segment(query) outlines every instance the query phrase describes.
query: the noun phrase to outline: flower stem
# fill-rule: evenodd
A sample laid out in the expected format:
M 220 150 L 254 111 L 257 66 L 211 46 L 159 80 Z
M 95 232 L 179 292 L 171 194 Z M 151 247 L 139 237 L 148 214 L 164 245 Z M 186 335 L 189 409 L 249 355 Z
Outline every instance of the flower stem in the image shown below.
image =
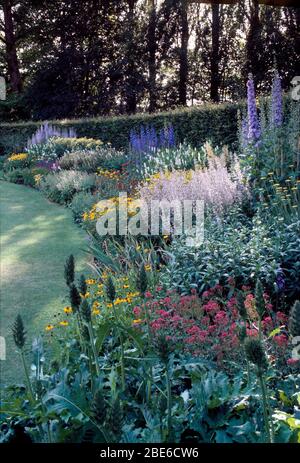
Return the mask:
M 35 405 L 36 401 L 32 387 L 26 363 L 25 356 L 23 349 L 20 350 L 22 362 L 25 375 L 25 376 L 27 387 L 28 392 L 31 405 Z M 40 435 L 42 440 L 45 433 L 41 425 L 42 424 L 38 424 L 37 426 L 39 430 Z M 49 434 L 49 429 L 47 429 L 48 437 L 48 441 L 49 439 L 50 435 Z
M 123 337 L 121 333 L 119 335 L 120 340 L 121 356 L 120 360 L 121 362 L 121 374 L 122 390 L 124 391 L 126 387 L 125 382 L 125 374 L 124 357 L 124 352 Z
M 21 352 L 21 357 L 23 365 L 25 376 L 27 387 L 30 399 L 30 402 L 33 403 L 35 402 L 34 395 L 30 379 L 26 363 L 23 349 L 19 352 Z
M 79 342 L 82 352 L 85 353 L 85 349 L 83 340 L 81 332 L 81 323 L 80 316 L 77 314 L 76 318 L 77 322 L 77 330 L 79 338 Z
M 171 437 L 172 427 L 172 401 L 171 388 L 171 384 L 169 372 L 169 367 L 168 363 L 166 363 L 165 368 L 166 379 L 167 399 L 167 441 L 169 442 Z
M 120 343 L 121 354 L 120 358 L 121 370 L 121 377 L 122 391 L 125 391 L 126 387 L 125 378 L 125 374 L 124 355 L 124 350 L 123 337 L 121 332 L 119 326 L 117 326 L 118 335 Z M 114 315 L 117 322 L 118 323 L 119 323 L 119 319 L 117 313 L 114 302 L 112 302 Z
M 272 443 L 274 442 L 273 435 L 270 428 L 269 415 L 269 408 L 267 394 L 264 377 L 263 378 L 263 374 L 260 369 L 258 372 L 258 376 L 262 394 L 263 408 L 266 436 L 267 434 L 268 443 Z
M 146 319 L 148 335 L 148 347 L 149 351 L 150 351 L 152 343 L 152 335 L 150 325 L 150 318 L 148 309 L 145 303 L 144 307 L 146 315 Z M 152 365 L 150 365 L 149 372 L 149 378 L 147 382 L 147 402 L 150 403 L 151 403 L 151 391 L 153 379 L 153 370 Z
M 95 346 L 95 342 L 94 337 L 93 330 L 91 322 L 88 323 L 88 328 L 91 345 L 95 363 L 96 372 L 98 377 L 100 376 L 100 370 L 98 360 L 98 358 Z

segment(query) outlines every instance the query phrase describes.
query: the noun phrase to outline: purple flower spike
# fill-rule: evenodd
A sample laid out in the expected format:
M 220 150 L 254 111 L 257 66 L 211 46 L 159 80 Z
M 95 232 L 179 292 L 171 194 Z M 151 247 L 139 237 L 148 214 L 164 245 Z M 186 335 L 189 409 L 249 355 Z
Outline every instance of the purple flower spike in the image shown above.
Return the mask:
M 271 127 L 279 127 L 282 125 L 283 119 L 282 96 L 281 79 L 278 73 L 277 71 L 274 77 L 272 86 L 271 107 Z
M 176 145 L 175 140 L 175 136 L 173 127 L 171 126 L 166 127 L 158 132 L 156 132 L 155 128 L 147 126 L 141 126 L 139 132 L 131 130 L 130 135 L 130 146 L 132 151 L 136 153 L 143 154 L 147 154 L 152 153 L 161 148 L 171 148 Z
M 27 141 L 27 147 L 29 148 L 34 145 L 46 143 L 49 138 L 54 137 L 77 138 L 76 131 L 72 128 L 68 129 L 64 129 L 51 125 L 47 122 L 43 123 L 33 136 Z
M 248 118 L 246 117 L 244 117 L 241 122 L 241 138 L 242 146 L 245 147 L 249 144 L 249 131 Z
M 257 110 L 255 96 L 255 91 L 253 78 L 251 74 L 249 74 L 249 79 L 247 83 L 247 97 L 248 119 L 248 137 L 250 141 L 255 142 L 260 138 L 261 132 L 259 120 Z

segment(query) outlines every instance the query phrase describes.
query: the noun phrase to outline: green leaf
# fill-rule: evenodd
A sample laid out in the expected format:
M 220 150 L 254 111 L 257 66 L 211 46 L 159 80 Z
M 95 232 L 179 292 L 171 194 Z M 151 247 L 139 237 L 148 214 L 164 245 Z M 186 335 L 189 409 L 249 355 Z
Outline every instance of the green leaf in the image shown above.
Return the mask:
M 106 267 L 116 272 L 120 272 L 121 268 L 117 261 L 113 259 L 106 254 L 97 247 L 93 245 L 89 245 L 89 250 L 86 252 L 92 253 L 92 254 L 97 260 L 98 261 Z M 89 265 L 99 273 L 99 268 L 92 264 Z
M 105 323 L 100 325 L 96 333 L 96 341 L 95 345 L 96 349 L 96 352 L 100 353 L 103 343 L 105 339 L 108 335 L 112 327 L 112 322 L 107 322 Z
M 281 331 L 280 327 L 279 327 L 275 329 L 270 333 L 268 337 L 271 338 L 272 338 L 276 335 L 280 333 Z
M 279 397 L 281 401 L 283 404 L 288 406 L 292 405 L 292 401 L 288 398 L 284 391 L 280 390 L 278 391 L 279 393 Z
M 144 344 L 141 333 L 136 330 L 132 328 L 127 328 L 129 329 L 125 329 L 130 338 L 131 337 L 141 352 L 143 352 L 144 346 Z
M 219 430 L 217 432 L 216 430 L 216 435 L 215 439 L 216 443 L 232 443 L 232 440 L 229 435 L 225 432 L 227 431 Z

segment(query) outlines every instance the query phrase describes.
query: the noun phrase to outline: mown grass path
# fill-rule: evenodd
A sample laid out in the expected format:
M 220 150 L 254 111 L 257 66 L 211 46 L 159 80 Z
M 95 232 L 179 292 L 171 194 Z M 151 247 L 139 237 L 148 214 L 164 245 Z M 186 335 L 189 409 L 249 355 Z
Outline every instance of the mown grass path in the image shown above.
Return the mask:
M 53 315 L 62 311 L 66 301 L 67 292 L 63 276 L 65 258 L 73 253 L 76 259 L 78 271 L 86 271 L 87 255 L 84 251 L 86 247 L 85 235 L 73 222 L 70 210 L 48 202 L 40 193 L 31 188 L 0 181 L 1 270 L 1 302 L 0 335 L 6 338 L 6 361 L 0 361 L 1 375 L 1 383 L 13 382 L 18 383 L 24 380 L 19 358 L 12 340 L 11 327 L 18 312 L 22 315 L 27 332 L 27 348 L 30 349 L 33 336 L 43 333 L 46 325 L 54 320 Z

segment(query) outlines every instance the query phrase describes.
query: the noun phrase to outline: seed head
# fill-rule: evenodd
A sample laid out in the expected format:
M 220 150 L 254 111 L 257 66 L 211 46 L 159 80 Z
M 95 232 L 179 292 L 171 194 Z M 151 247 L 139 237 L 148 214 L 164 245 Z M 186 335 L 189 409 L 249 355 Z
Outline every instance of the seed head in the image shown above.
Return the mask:
M 26 333 L 24 328 L 23 321 L 20 315 L 21 314 L 18 314 L 13 325 L 12 330 L 14 341 L 16 345 L 19 349 L 23 349 L 26 339 Z

